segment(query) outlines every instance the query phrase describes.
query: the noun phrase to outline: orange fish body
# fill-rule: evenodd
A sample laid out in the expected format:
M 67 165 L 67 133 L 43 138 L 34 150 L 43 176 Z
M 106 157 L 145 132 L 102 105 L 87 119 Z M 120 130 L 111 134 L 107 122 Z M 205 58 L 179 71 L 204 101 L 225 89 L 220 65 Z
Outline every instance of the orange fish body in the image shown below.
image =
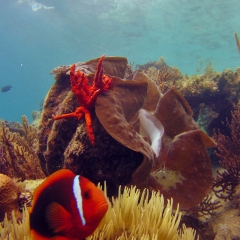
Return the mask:
M 105 197 L 102 191 L 95 186 L 90 180 L 81 176 L 77 175 L 66 169 L 62 169 L 52 174 L 41 184 L 37 187 L 33 194 L 33 205 L 30 211 L 30 223 L 31 233 L 34 240 L 81 240 L 92 234 L 98 225 L 108 209 L 108 205 Z

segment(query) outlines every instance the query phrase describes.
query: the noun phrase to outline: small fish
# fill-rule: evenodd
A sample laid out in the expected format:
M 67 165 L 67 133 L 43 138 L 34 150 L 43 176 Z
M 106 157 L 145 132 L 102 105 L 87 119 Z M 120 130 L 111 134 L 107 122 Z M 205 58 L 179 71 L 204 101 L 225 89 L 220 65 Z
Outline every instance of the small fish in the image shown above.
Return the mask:
M 108 204 L 102 191 L 94 185 L 91 181 L 84 177 L 79 175 L 75 175 L 72 171 L 65 169 L 57 171 L 51 175 L 41 184 L 36 188 L 33 194 L 33 205 L 30 211 L 30 227 L 33 240 L 81 240 L 92 234 L 105 214 L 108 208 Z
M 239 52 L 240 54 L 240 43 L 237 33 L 235 31 L 235 36 L 236 44 Z
M 5 92 L 9 91 L 12 87 L 11 85 L 6 85 L 8 86 L 5 86 L 1 88 L 1 92 Z

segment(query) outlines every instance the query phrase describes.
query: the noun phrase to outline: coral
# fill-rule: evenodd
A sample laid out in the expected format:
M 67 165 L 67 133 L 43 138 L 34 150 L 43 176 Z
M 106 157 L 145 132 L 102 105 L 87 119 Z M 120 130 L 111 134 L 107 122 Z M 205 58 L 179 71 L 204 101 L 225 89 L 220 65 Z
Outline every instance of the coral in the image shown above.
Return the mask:
M 180 203 L 180 208 L 188 208 L 199 204 L 208 193 L 211 188 L 212 178 L 211 167 L 206 148 L 215 146 L 215 142 L 204 133 L 200 129 L 192 117 L 192 110 L 183 96 L 176 89 L 171 89 L 163 95 L 155 83 L 142 71 L 137 71 L 132 80 L 123 80 L 127 66 L 126 58 L 106 57 L 103 62 L 104 72 L 113 78 L 111 86 L 106 92 L 99 94 L 96 101 L 95 108 L 91 113 L 96 145 L 92 146 L 88 138 L 84 122 L 73 119 L 66 121 L 52 121 L 51 115 L 57 113 L 72 112 L 72 109 L 76 109 L 77 102 L 71 90 L 67 73 L 71 68 L 62 66 L 52 71 L 56 74 L 56 82 L 50 90 L 44 103 L 44 107 L 39 129 L 39 147 L 38 152 L 42 165 L 47 175 L 61 168 L 67 168 L 78 174 L 84 175 L 95 183 L 107 181 L 110 195 L 115 195 L 119 185 L 134 185 L 142 189 L 147 188 L 161 191 L 167 198 L 171 198 Z M 161 153 L 153 149 L 151 136 L 143 132 L 144 127 L 139 116 L 139 112 L 144 112 L 151 124 L 163 125 L 164 133 L 162 137 Z M 94 74 L 97 69 L 98 58 L 85 63 L 76 64 L 90 82 L 94 81 Z
M 133 78 L 134 74 L 134 66 L 133 68 L 134 64 L 134 63 L 129 62 L 131 63 L 127 64 L 127 67 L 125 72 L 124 79 L 129 80 L 131 80 Z
M 111 78 L 103 74 L 102 62 L 104 57 L 104 54 L 99 60 L 96 73 L 93 80 L 92 85 L 89 85 L 88 79 L 83 72 L 79 71 L 75 72 L 76 65 L 71 66 L 70 73 L 71 89 L 74 93 L 78 101 L 81 106 L 76 108 L 75 112 L 65 114 L 61 114 L 60 116 L 53 116 L 54 120 L 57 120 L 67 118 L 76 118 L 79 120 L 84 116 L 85 116 L 87 131 L 92 144 L 93 146 L 95 143 L 90 110 L 94 107 L 96 100 L 99 94 L 108 90 L 111 84 L 112 80 Z
M 194 216 L 198 217 L 199 216 L 205 216 L 214 215 L 216 210 L 220 208 L 223 205 L 221 205 L 219 200 L 213 200 L 213 197 L 211 195 L 207 195 L 200 204 L 197 205 L 192 208 L 190 208 L 187 212 Z
M 168 89 L 174 86 L 175 86 L 177 80 L 181 80 L 183 77 L 180 71 L 175 67 L 171 67 L 166 64 L 165 60 L 161 57 L 159 61 L 157 62 L 150 62 L 146 64 L 142 65 L 137 65 L 137 69 L 141 69 L 154 81 L 161 91 L 161 92 L 165 93 Z
M 20 194 L 20 190 L 15 183 L 11 178 L 3 174 L 0 174 L 0 221 L 4 221 L 3 220 L 6 212 L 8 219 L 11 219 L 11 214 L 13 210 L 16 212 L 16 217 L 18 220 L 21 216 L 20 212 L 17 210 L 19 210 L 18 203 L 18 198 Z
M 32 117 L 33 121 L 31 125 L 36 128 L 38 128 L 40 119 L 41 113 L 40 111 L 33 111 L 32 113 Z
M 219 116 L 219 114 L 215 112 L 208 106 L 203 103 L 199 105 L 199 111 L 197 121 L 197 123 L 201 128 L 204 132 L 209 132 L 207 131 L 208 127 L 213 120 Z
M 128 239 L 136 239 L 147 240 L 152 239 L 173 240 L 194 240 L 196 235 L 194 230 L 191 228 L 186 228 L 184 224 L 180 226 L 181 214 L 178 209 L 174 212 L 172 208 L 173 202 L 169 199 L 165 205 L 163 196 L 156 192 L 152 192 L 151 197 L 148 190 L 146 190 L 142 193 L 134 187 L 130 188 L 124 188 L 123 192 L 119 186 L 118 197 L 108 201 L 110 206 L 105 216 L 92 236 L 88 237 L 87 240 L 102 239 L 119 239 L 123 240 Z M 19 239 L 30 239 L 29 218 L 28 210 L 27 212 L 25 209 L 22 223 L 18 225 L 13 212 L 13 223 L 10 223 L 6 217 L 3 224 L 3 228 L 0 224 L 0 233 L 3 240 L 8 239 L 10 235 L 12 240 Z M 106 193 L 106 186 L 105 188 L 105 195 Z
M 240 182 L 240 107 L 232 113 L 232 118 L 231 122 L 227 121 L 228 129 L 229 127 L 230 136 L 224 136 L 219 130 L 214 136 L 218 145 L 217 144 L 217 149 L 216 154 L 219 159 L 219 164 L 224 168 L 223 172 L 218 171 L 218 175 L 214 180 L 213 186 L 213 190 L 218 197 L 227 200 L 231 200 L 237 186 Z
M 3 120 L 1 123 L 0 132 L 0 172 L 5 174 L 11 177 L 21 178 L 22 180 L 29 179 L 43 178 L 45 176 L 42 170 L 40 165 L 39 160 L 36 154 L 37 140 L 37 130 L 33 126 L 29 125 L 25 116 L 22 116 L 22 125 L 19 131 L 11 132 Z

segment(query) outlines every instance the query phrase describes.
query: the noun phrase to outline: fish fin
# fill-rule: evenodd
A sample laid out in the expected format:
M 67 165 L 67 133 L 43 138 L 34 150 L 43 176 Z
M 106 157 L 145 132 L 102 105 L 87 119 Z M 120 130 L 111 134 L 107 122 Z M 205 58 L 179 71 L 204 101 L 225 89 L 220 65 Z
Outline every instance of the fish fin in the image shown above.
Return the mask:
M 54 236 L 56 237 L 52 237 L 51 240 L 78 240 L 75 238 L 73 239 L 68 237 L 58 236 Z
M 53 202 L 49 204 L 46 210 L 46 220 L 49 226 L 53 231 L 55 233 L 59 233 L 68 232 L 72 227 L 71 215 L 63 206 L 56 202 Z
M 74 179 L 75 174 L 71 171 L 67 169 L 62 169 L 55 172 L 48 177 L 34 190 L 33 195 L 33 207 L 34 205 L 34 204 L 38 198 L 44 190 L 45 189 L 49 187 L 52 183 L 56 182 L 66 176 L 72 176 Z
M 31 230 L 31 236 L 33 240 L 49 240 L 49 238 L 47 237 L 42 236 L 38 234 L 35 230 Z

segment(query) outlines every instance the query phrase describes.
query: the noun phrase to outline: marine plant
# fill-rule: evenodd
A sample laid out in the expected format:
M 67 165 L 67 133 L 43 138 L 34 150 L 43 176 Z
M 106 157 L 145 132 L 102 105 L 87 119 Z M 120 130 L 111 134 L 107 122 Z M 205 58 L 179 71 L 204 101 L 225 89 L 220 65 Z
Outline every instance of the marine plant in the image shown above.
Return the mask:
M 217 170 L 217 176 L 214 180 L 213 185 L 213 191 L 215 192 L 216 196 L 222 199 L 228 200 L 232 200 L 237 187 L 240 182 L 240 106 L 234 111 L 232 113 L 232 117 L 231 121 L 227 120 L 227 125 L 229 130 L 230 136 L 223 135 L 219 130 L 216 134 L 215 132 L 214 138 L 217 143 L 217 149 L 216 154 L 218 157 L 220 166 L 225 170 L 221 171 Z

